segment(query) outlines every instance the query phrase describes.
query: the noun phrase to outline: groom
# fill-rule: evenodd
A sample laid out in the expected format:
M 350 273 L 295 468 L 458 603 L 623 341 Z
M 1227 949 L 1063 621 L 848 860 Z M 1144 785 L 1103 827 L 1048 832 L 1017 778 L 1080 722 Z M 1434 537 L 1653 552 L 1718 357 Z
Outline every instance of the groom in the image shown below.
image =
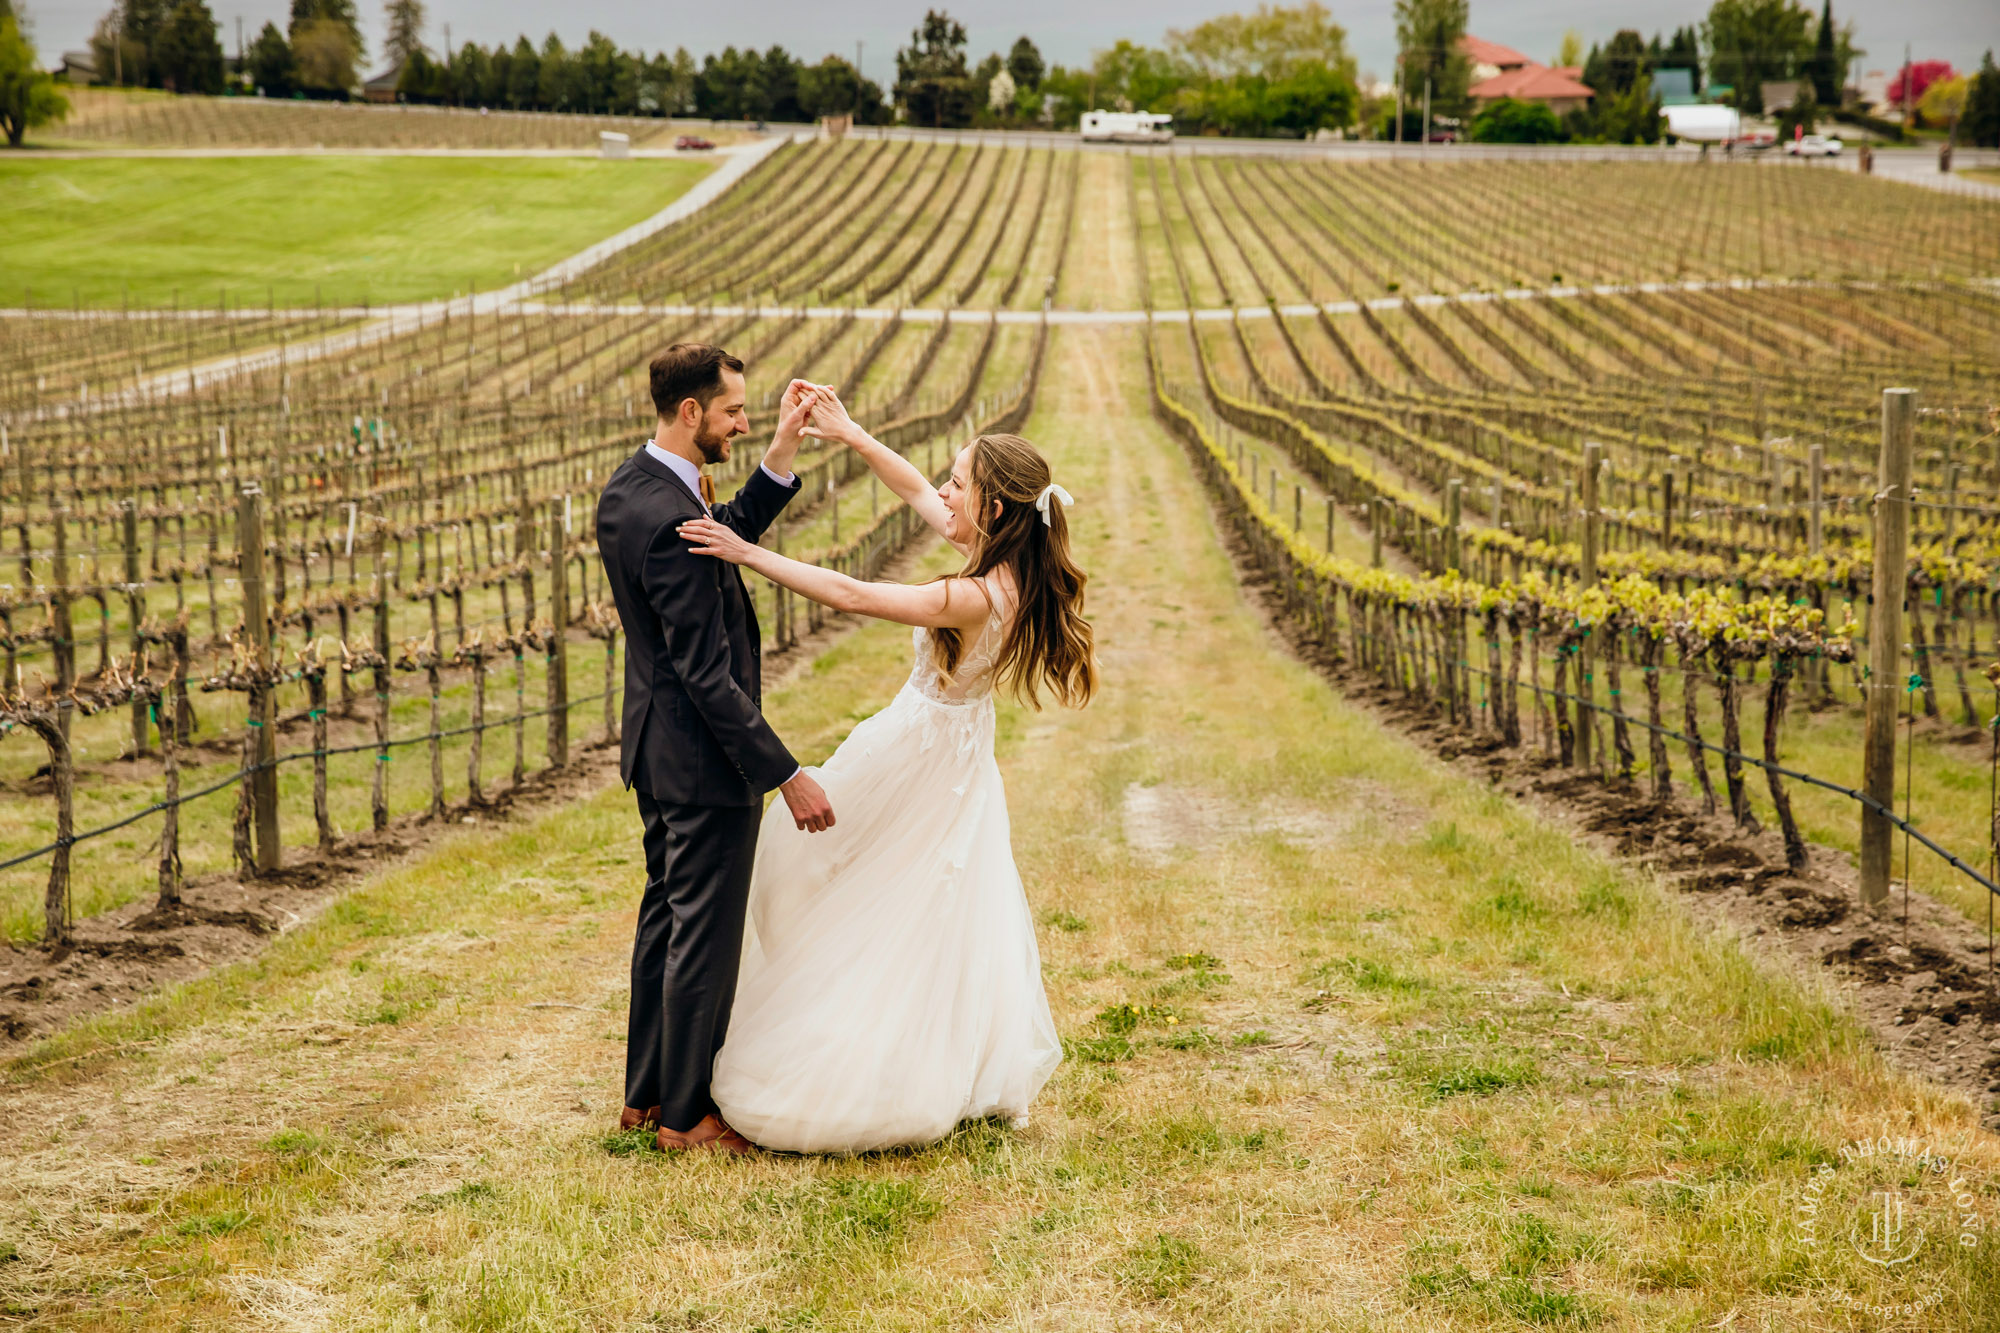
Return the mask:
M 599 497 L 596 536 L 627 641 L 620 776 L 637 794 L 647 869 L 633 952 L 623 1129 L 655 1125 L 661 1150 L 707 1146 L 742 1154 L 751 1146 L 722 1121 L 709 1094 L 712 1061 L 724 1040 L 737 981 L 747 897 L 765 793 L 780 789 L 799 828 L 817 832 L 833 826 L 833 813 L 823 790 L 797 763 L 761 714 L 760 630 L 736 566 L 694 555 L 677 530 L 684 521 L 708 515 L 754 543 L 800 489 L 791 469 L 811 400 L 803 380 L 788 385 L 773 443 L 736 497 L 718 505 L 702 466 L 727 460 L 732 439 L 749 432 L 743 362 L 712 345 L 684 343 L 671 346 L 650 364 L 650 386 L 658 417 L 656 436 L 614 472 Z

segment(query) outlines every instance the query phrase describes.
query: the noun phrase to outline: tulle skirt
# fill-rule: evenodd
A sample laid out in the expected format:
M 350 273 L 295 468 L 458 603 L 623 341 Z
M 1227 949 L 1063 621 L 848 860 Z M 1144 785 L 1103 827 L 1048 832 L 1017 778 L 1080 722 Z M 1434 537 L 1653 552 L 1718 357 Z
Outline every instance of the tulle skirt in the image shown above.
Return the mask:
M 772 802 L 761 829 L 738 989 L 725 1043 L 715 1061 L 712 1092 L 726 1122 L 760 1146 L 802 1152 L 858 1152 L 939 1140 L 964 1119 L 996 1115 L 1020 1122 L 1062 1056 L 1045 993 L 1033 924 L 1013 858 L 1004 787 L 994 757 L 992 700 L 946 705 L 909 684 L 886 709 L 858 726 L 816 776 L 829 796 L 837 825 L 819 835 L 797 831 L 782 799 Z

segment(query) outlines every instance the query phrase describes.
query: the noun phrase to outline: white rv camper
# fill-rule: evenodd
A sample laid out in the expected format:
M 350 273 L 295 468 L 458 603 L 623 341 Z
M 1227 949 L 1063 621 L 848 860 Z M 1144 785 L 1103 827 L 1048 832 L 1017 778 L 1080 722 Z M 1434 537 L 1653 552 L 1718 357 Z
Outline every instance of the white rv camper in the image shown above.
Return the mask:
M 1084 141 L 1112 142 L 1170 142 L 1174 136 L 1171 126 L 1172 116 L 1167 114 L 1140 112 L 1110 112 L 1099 110 L 1082 114 L 1079 133 Z
M 1662 109 L 1667 122 L 1667 132 L 1674 137 L 1696 143 L 1731 143 L 1745 137 L 1739 112 L 1725 106 L 1705 104 L 1668 105 Z

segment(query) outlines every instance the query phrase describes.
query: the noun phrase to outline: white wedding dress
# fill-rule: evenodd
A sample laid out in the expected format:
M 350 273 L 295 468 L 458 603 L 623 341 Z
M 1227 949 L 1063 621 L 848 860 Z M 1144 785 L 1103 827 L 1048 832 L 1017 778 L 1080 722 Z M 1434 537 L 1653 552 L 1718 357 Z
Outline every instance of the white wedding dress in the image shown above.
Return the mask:
M 993 660 L 1006 620 L 997 603 L 949 682 L 938 681 L 924 628 L 916 629 L 912 676 L 887 708 L 858 725 L 815 776 L 828 794 L 837 822 L 829 832 L 798 832 L 782 799 L 772 802 L 760 832 L 738 988 L 727 1036 L 713 1068 L 712 1094 L 726 1122 L 761 1147 L 802 1152 L 858 1152 L 937 1141 L 968 1118 L 1000 1116 L 1020 1124 L 1062 1055 L 1044 989 L 1032 920 L 1012 854 L 1005 791 L 994 756 Z

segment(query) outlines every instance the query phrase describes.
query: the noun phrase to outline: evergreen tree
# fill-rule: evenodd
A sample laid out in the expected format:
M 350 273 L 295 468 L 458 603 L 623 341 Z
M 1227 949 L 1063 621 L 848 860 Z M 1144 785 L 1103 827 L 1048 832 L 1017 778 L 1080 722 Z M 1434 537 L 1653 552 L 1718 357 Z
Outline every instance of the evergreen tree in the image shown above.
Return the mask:
M 100 76 L 124 86 L 159 87 L 160 81 L 151 54 L 152 45 L 172 8 L 168 0 L 122 0 L 99 23 L 90 42 Z
M 290 45 L 275 24 L 267 21 L 246 53 L 248 69 L 253 86 L 269 97 L 282 98 L 291 96 L 297 85 L 296 65 Z
M 1619 31 L 1601 51 L 1594 47 L 1585 65 L 1582 79 L 1601 95 L 1619 95 L 1630 91 L 1649 71 L 1646 43 L 1637 32 L 1628 29 Z
M 897 79 L 894 92 L 908 123 L 933 127 L 967 128 L 972 122 L 974 101 L 965 53 L 966 33 L 963 26 L 943 11 L 930 10 L 911 37 L 911 45 L 896 52 Z
M 1811 81 L 1818 105 L 1829 107 L 1839 107 L 1843 71 L 1836 50 L 1836 33 L 1831 12 L 1831 0 L 1825 0 L 1810 67 Z
M 696 86 L 696 115 L 719 120 L 740 120 L 752 118 L 755 108 L 761 104 L 761 62 L 754 51 L 740 52 L 731 45 L 718 55 L 711 54 L 705 58 Z
M 1985 54 L 1980 68 L 1970 81 L 1964 108 L 1959 123 L 1959 133 L 1967 143 L 1980 147 L 2000 147 L 2000 68 L 1996 68 L 1993 54 L 1990 48 Z
M 861 77 L 853 65 L 838 55 L 829 55 L 817 64 L 803 68 L 798 75 L 798 98 L 804 114 L 811 118 L 853 114 L 860 102 Z
M 780 46 L 774 44 L 764 54 L 761 61 L 760 77 L 763 102 L 762 119 L 788 123 L 795 123 L 811 119 L 802 106 L 799 93 L 799 81 L 802 65 Z
M 540 57 L 525 35 L 520 35 L 517 40 L 507 67 L 505 78 L 505 105 L 515 110 L 529 110 L 536 108 L 539 93 L 541 64 Z
M 406 66 L 414 56 L 428 50 L 422 39 L 422 32 L 426 24 L 426 9 L 421 0 L 388 0 L 384 7 L 388 30 L 383 57 L 390 67 Z
M 1699 37 L 1694 27 L 1684 27 L 1676 30 L 1656 63 L 1655 68 L 1665 69 L 1669 68 L 1690 70 L 1692 85 L 1698 89 L 1701 85 L 1701 67 Z
M 536 109 L 556 111 L 572 111 L 582 109 L 573 98 L 573 82 L 570 76 L 568 54 L 557 33 L 551 30 L 545 39 L 539 55 L 538 78 L 534 97 L 529 106 Z
M 217 23 L 204 0 L 180 0 L 163 22 L 152 42 L 151 56 L 163 87 L 173 92 L 214 94 L 222 91 L 224 55 L 217 34 Z
M 1025 34 L 1014 43 L 1007 58 L 1006 67 L 1017 89 L 1038 90 L 1046 71 L 1043 60 L 1037 47 Z

